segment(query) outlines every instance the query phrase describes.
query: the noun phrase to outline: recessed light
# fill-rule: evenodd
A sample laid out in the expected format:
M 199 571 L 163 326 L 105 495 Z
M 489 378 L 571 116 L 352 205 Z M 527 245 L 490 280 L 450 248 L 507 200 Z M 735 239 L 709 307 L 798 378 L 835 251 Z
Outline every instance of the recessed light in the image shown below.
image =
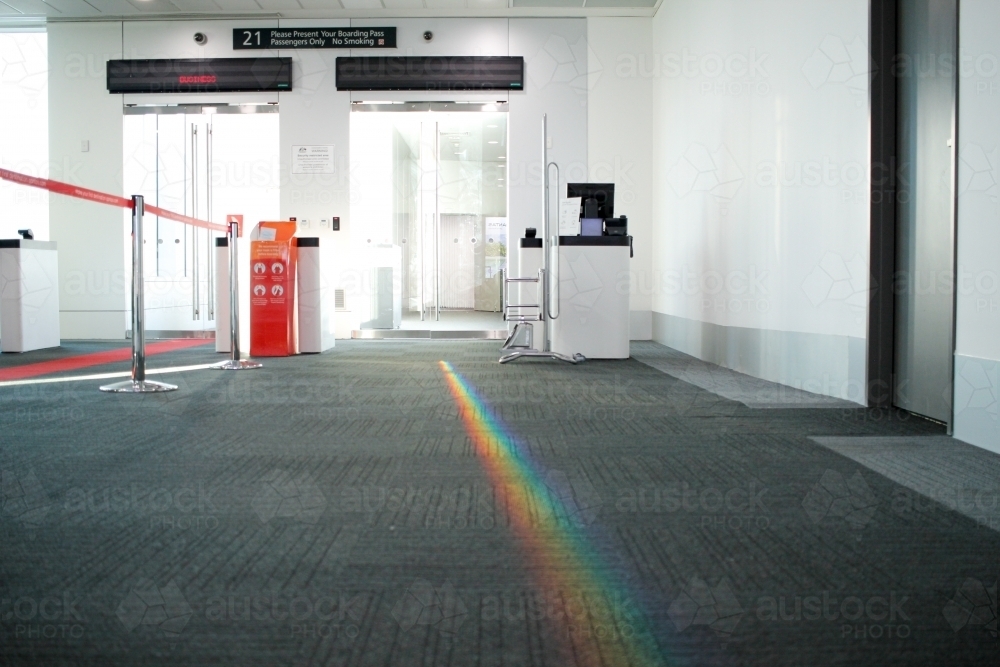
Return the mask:
M 506 159 L 505 156 L 499 156 L 498 160 L 499 159 L 502 160 Z
M 498 141 L 488 141 L 488 145 L 489 144 L 495 145 L 498 144 Z

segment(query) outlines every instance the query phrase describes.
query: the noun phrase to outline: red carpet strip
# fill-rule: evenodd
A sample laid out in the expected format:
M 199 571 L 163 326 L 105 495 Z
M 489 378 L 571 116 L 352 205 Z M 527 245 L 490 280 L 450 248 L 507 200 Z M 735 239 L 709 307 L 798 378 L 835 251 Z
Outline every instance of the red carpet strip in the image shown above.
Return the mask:
M 7 381 L 31 378 L 56 373 L 71 371 L 106 364 L 131 360 L 132 352 L 131 346 L 116 349 L 73 356 L 7 368 L 0 368 L 0 381 Z M 146 348 L 146 357 L 158 354 L 214 343 L 212 340 L 200 339 L 179 339 L 147 343 Z

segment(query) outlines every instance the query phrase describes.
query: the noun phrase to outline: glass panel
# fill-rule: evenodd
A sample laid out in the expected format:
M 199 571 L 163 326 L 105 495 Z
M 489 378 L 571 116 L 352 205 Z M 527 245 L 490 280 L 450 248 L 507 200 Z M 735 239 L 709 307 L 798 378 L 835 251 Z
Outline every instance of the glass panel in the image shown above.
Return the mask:
M 190 148 L 184 115 L 145 115 L 137 118 L 152 119 L 158 124 L 157 163 L 157 192 L 156 205 L 171 211 L 188 214 L 190 210 L 188 199 L 189 182 L 187 161 Z M 165 219 L 151 217 L 156 223 L 156 232 L 159 254 L 157 264 L 157 276 L 169 279 L 180 280 L 187 276 L 189 269 L 187 260 L 189 236 L 187 227 L 181 223 Z
M 420 247 L 411 256 L 411 261 L 419 262 L 423 276 L 422 289 L 423 313 L 439 318 L 440 297 L 439 292 L 438 251 L 440 239 L 437 227 L 438 202 L 438 188 L 437 123 L 434 119 L 424 114 L 425 120 L 421 123 L 419 160 L 420 182 Z M 404 122 L 409 119 L 405 116 L 396 116 L 398 122 Z M 420 319 L 432 319 L 423 315 Z
M 211 220 L 224 225 L 226 214 L 242 214 L 248 226 L 263 220 L 278 220 L 280 213 L 279 114 L 212 114 Z
M 499 311 L 499 272 L 506 257 L 506 180 L 504 175 L 506 150 L 506 113 L 456 113 L 448 114 L 440 129 L 440 222 L 442 237 L 442 305 L 444 309 Z M 491 219 L 492 243 L 487 256 L 486 219 Z
M 507 191 L 505 173 L 507 118 L 503 112 L 356 112 L 351 121 L 352 219 L 361 244 L 366 248 L 397 247 L 401 255 L 401 271 L 393 286 L 400 294 L 404 321 L 436 321 L 438 305 L 446 316 L 448 312 L 500 311 L 499 272 L 506 262 Z M 488 328 L 500 328 L 499 319 Z M 373 321 L 365 313 L 362 322 Z
M 155 116 L 125 116 L 123 128 L 123 148 L 124 154 L 123 183 L 125 196 L 142 195 L 149 204 L 157 204 L 157 129 Z M 157 239 L 156 218 L 147 215 L 144 219 L 144 270 L 147 278 L 157 276 Z M 130 230 L 131 212 L 127 210 L 123 212 L 125 222 L 125 229 Z M 131 267 L 131 256 L 127 254 L 126 267 Z M 125 245 L 130 254 L 130 242 Z

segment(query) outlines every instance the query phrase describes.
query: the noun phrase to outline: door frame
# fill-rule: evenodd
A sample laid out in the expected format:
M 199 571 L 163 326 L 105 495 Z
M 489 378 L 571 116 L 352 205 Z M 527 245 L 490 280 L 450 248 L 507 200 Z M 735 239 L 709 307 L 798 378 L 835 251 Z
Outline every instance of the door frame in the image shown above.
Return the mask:
M 420 280 L 416 290 L 419 309 L 405 311 L 410 313 L 419 312 L 420 320 L 440 320 L 441 313 L 449 311 L 442 303 L 442 288 L 440 284 L 442 277 L 441 219 L 444 214 L 440 211 L 439 192 L 441 185 L 441 176 L 439 167 L 441 136 L 440 123 L 434 120 L 420 120 L 417 142 L 419 147 L 417 160 L 421 163 L 426 159 L 422 151 L 429 150 L 433 156 L 426 156 L 436 164 L 432 174 L 421 168 L 416 190 L 417 196 L 416 212 L 420 239 L 420 265 L 418 269 Z M 509 102 L 501 100 L 494 102 L 418 101 L 353 101 L 349 109 L 353 113 L 379 113 L 394 114 L 417 113 L 492 113 L 505 115 L 505 141 L 504 160 L 509 146 L 510 118 Z M 509 174 L 505 174 L 504 191 L 509 198 Z M 433 216 L 433 223 L 428 230 L 425 218 Z M 425 180 L 429 175 L 434 182 L 432 187 L 428 187 Z M 505 216 L 509 221 L 509 200 L 505 206 Z M 408 293 L 402 296 L 402 303 L 409 304 Z M 432 133 L 434 138 L 432 147 L 427 138 Z M 473 244 L 483 240 L 474 237 Z M 491 216 L 482 215 L 484 227 L 486 218 Z
M 192 305 L 199 309 L 198 316 L 191 319 L 202 324 L 201 328 L 181 329 L 152 329 L 145 332 L 148 339 L 195 338 L 213 338 L 215 331 L 214 257 L 215 253 L 214 245 L 211 241 L 212 232 L 205 230 L 205 236 L 208 240 L 204 248 L 203 261 L 199 256 L 197 236 L 201 230 L 192 228 L 190 232 L 193 240 L 190 259 L 194 271 L 190 275 L 192 282 L 197 281 L 198 285 L 192 285 Z M 123 106 L 123 116 L 166 115 L 202 116 L 207 118 L 207 125 L 211 134 L 211 116 L 216 114 L 231 115 L 273 114 L 279 113 L 279 103 L 247 103 L 243 104 L 226 102 L 217 103 L 201 102 L 195 103 L 163 104 L 127 104 Z M 211 184 L 212 150 L 211 135 L 205 141 L 206 154 L 203 160 L 207 166 L 205 176 L 208 187 L 204 198 L 210 217 L 212 204 Z M 203 305 L 200 299 L 200 285 L 202 281 L 206 286 L 206 299 Z M 197 273 L 202 267 L 207 272 L 203 281 Z M 190 140 L 191 128 L 185 128 L 185 141 Z M 193 217 L 204 217 L 199 210 Z M 126 330 L 126 337 L 130 337 L 132 331 Z M 202 317 L 201 309 L 205 310 L 206 316 Z M 185 197 L 198 197 L 197 193 Z M 160 239 L 156 233 L 152 238 Z M 187 255 L 184 261 L 185 266 L 188 261 Z M 198 290 L 197 299 L 194 290 Z M 192 202 L 187 201 L 185 207 Z

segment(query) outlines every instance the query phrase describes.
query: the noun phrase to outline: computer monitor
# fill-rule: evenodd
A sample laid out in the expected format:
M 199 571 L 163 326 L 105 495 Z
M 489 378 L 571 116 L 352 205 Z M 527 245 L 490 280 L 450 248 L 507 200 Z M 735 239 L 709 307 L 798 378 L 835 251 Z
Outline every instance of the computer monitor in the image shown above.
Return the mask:
M 581 217 L 584 217 L 584 206 L 587 199 L 592 198 L 598 201 L 598 213 L 596 217 L 605 219 L 614 217 L 614 183 L 568 183 L 567 188 L 567 198 L 581 197 Z

